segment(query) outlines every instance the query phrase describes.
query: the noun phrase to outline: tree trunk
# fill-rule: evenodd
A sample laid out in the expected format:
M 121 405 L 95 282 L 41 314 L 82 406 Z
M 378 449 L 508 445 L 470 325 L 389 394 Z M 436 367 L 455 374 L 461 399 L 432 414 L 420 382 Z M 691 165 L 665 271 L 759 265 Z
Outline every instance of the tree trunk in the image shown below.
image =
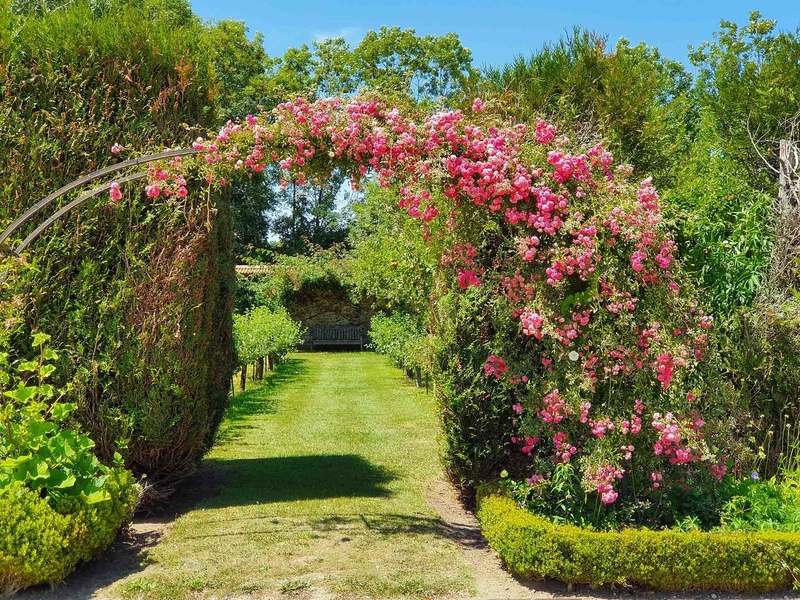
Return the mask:
M 780 174 L 778 196 L 774 212 L 775 224 L 775 237 L 768 276 L 767 287 L 770 294 L 778 298 L 783 297 L 789 289 L 797 289 L 800 285 L 797 262 L 800 257 L 800 152 L 795 144 L 787 139 L 780 142 L 779 165 Z
M 275 364 L 276 360 L 274 356 L 270 354 L 267 358 L 267 362 L 268 370 L 270 371 L 274 371 L 275 369 Z
M 241 369 L 240 380 L 240 391 L 245 391 L 246 385 L 247 369 L 247 365 L 243 365 Z
M 258 357 L 256 365 L 256 379 L 260 381 L 264 379 L 264 371 L 265 361 L 264 357 Z
M 415 379 L 417 389 L 422 387 L 422 379 L 421 368 L 419 367 L 415 367 Z
M 779 198 L 779 211 L 783 212 L 790 209 L 796 209 L 800 201 L 800 190 L 798 190 L 800 183 L 800 151 L 794 143 L 788 140 L 782 140 L 780 143 L 779 160 L 780 165 Z

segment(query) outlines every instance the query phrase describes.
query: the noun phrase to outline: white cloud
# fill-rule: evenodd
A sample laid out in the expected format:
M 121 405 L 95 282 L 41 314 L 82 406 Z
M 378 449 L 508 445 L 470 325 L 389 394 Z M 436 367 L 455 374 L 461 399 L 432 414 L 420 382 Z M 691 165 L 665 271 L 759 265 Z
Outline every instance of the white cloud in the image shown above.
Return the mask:
M 336 31 L 332 32 L 313 32 L 314 40 L 320 42 L 328 39 L 341 37 L 348 41 L 350 41 L 361 34 L 361 30 L 359 28 L 347 26 L 348 27 L 343 27 Z

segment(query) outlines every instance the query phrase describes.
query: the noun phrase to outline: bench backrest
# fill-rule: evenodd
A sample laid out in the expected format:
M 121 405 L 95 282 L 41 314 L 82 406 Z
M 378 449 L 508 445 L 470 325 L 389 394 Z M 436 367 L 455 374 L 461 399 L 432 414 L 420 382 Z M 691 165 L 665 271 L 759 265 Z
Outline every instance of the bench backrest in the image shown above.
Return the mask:
M 310 341 L 361 341 L 364 337 L 364 333 L 363 328 L 357 326 L 345 325 L 332 325 L 328 326 L 310 326 L 305 337 Z

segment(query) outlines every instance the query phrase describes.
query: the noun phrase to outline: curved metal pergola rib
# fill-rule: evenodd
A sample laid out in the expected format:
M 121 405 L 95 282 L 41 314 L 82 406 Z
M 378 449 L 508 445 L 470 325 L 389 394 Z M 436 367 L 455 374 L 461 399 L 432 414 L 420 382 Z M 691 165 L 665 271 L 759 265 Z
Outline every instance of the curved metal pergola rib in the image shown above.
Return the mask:
M 42 210 L 59 198 L 90 182 L 116 172 L 156 161 L 195 154 L 200 151 L 192 149 L 177 149 L 132 159 L 127 161 L 106 167 L 88 174 L 60 188 L 35 204 L 9 225 L 7 229 L 0 234 L 0 250 L 4 246 L 7 240 L 23 225 Z M 121 184 L 146 177 L 146 172 L 140 172 L 103 185 L 83 194 L 78 198 L 61 208 L 38 227 L 12 252 L 16 255 L 22 254 L 38 236 L 63 215 L 92 197 L 110 189 L 113 183 Z
M 64 206 L 47 219 L 25 238 L 25 240 L 14 249 L 13 253 L 20 256 L 36 238 L 62 216 L 87 200 L 109 190 L 115 184 L 122 184 L 146 178 L 147 172 L 140 172 L 135 174 L 127 176 L 105 184 L 83 194 L 76 199 Z

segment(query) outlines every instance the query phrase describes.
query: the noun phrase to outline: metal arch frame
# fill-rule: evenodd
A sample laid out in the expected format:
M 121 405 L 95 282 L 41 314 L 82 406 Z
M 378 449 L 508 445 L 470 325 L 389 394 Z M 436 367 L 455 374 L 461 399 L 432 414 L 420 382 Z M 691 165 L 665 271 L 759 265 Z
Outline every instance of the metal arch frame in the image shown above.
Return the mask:
M 122 184 L 137 180 L 146 178 L 147 172 L 140 172 L 135 174 L 121 178 L 109 183 L 105 184 L 83 194 L 76 199 L 64 206 L 52 215 L 41 224 L 14 249 L 14 254 L 19 255 L 23 253 L 28 247 L 34 241 L 48 228 L 62 216 L 85 201 L 98 195 L 110 189 L 114 183 L 118 184 Z
M 28 248 L 41 234 L 63 215 L 84 202 L 110 189 L 114 183 L 120 184 L 145 178 L 147 173 L 141 172 L 121 178 L 98 187 L 86 192 L 60 209 L 40 225 L 17 246 L 14 250 L 9 252 L 6 242 L 18 229 L 43 209 L 61 197 L 85 184 L 110 174 L 133 167 L 170 158 L 198 154 L 199 150 L 189 149 L 178 149 L 136 158 L 92 172 L 60 188 L 35 204 L 8 226 L 0 235 L 0 252 L 11 255 L 18 256 Z

